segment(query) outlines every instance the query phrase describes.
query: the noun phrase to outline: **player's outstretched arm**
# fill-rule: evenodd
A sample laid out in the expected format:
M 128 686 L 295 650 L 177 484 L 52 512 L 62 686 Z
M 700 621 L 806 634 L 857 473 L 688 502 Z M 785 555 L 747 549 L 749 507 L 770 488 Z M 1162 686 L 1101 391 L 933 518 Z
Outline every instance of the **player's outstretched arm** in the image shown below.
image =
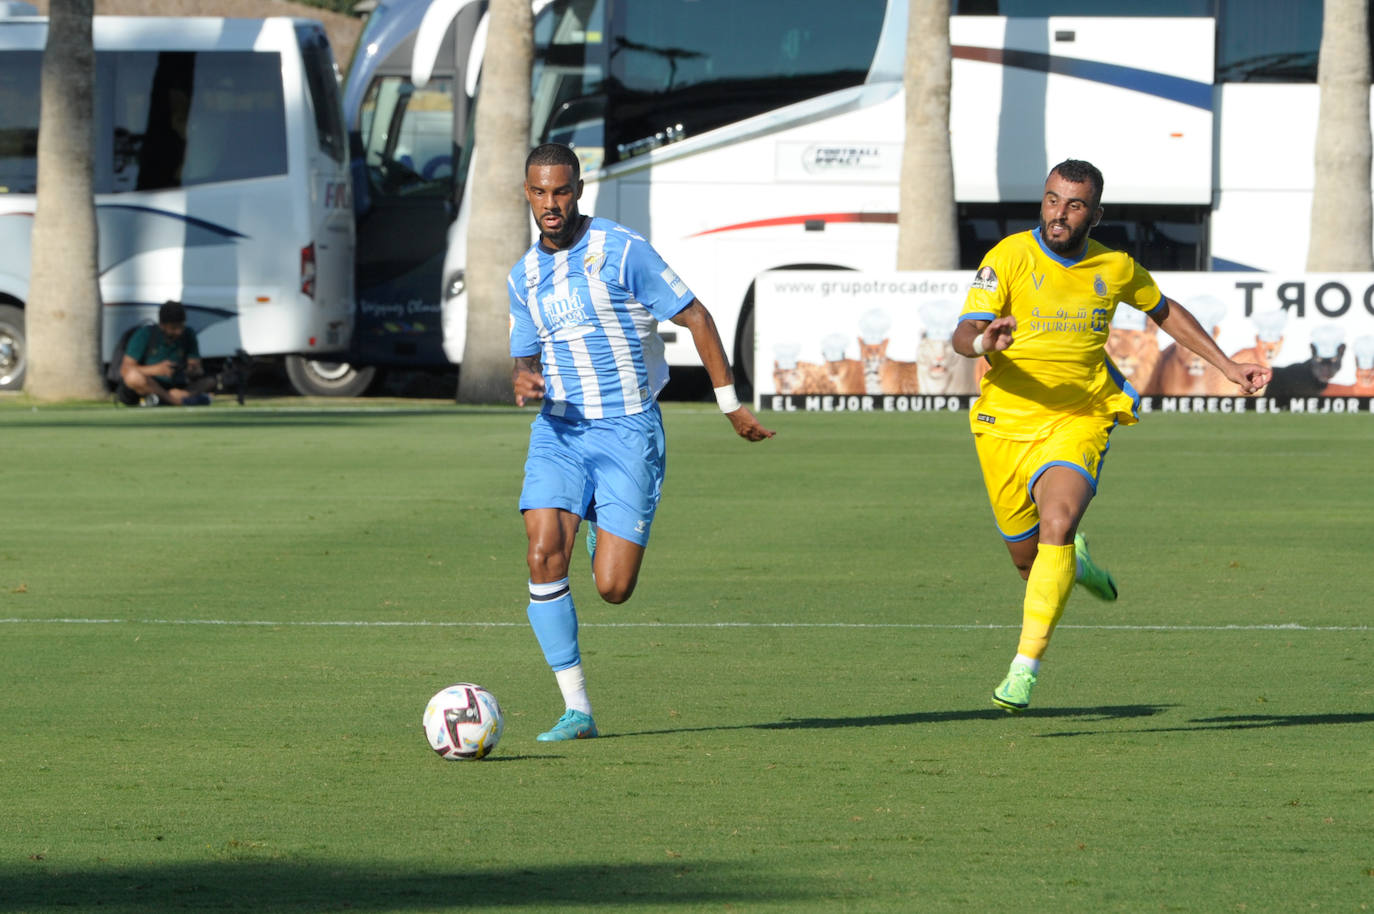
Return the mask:
M 1253 394 L 1268 384 L 1272 374 L 1270 369 L 1254 363 L 1239 363 L 1229 358 L 1217 345 L 1211 335 L 1184 306 L 1166 296 L 1161 304 L 1148 313 L 1157 325 L 1176 341 L 1217 368 L 1232 382 L 1239 386 L 1243 394 Z
M 545 391 L 545 387 L 540 356 L 535 355 L 514 358 L 513 375 L 513 388 L 517 405 L 523 407 L 527 401 L 543 399 Z
M 774 436 L 774 432 L 763 427 L 747 407 L 739 404 L 734 392 L 732 374 L 718 330 L 709 311 L 696 299 L 671 319 L 674 324 L 685 328 L 691 333 L 696 350 L 716 392 L 721 408 L 739 436 L 750 441 L 760 441 Z
M 764 428 L 747 406 L 740 406 L 738 409 L 726 414 L 737 434 L 749 441 L 761 441 L 774 436 L 774 431 Z

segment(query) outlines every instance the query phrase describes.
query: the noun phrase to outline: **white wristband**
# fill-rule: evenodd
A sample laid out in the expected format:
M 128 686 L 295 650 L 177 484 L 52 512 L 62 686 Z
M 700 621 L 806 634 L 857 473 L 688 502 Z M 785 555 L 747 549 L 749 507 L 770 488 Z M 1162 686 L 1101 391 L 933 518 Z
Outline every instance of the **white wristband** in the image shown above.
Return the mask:
M 721 387 L 714 388 L 714 393 L 718 403 L 719 407 L 723 413 L 730 413 L 740 408 L 741 404 L 737 396 L 735 388 L 733 384 L 729 384 Z
M 983 334 L 978 334 L 973 342 L 972 347 L 976 357 L 985 354 L 987 350 L 984 340 Z

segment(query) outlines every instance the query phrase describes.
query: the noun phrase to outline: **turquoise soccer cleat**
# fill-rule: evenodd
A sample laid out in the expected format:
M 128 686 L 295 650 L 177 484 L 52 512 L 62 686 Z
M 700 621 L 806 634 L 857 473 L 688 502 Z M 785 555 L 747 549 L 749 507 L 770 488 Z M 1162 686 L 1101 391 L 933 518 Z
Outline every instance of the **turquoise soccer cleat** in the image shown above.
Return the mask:
M 1105 601 L 1115 601 L 1118 597 L 1118 588 L 1112 575 L 1106 570 L 1095 565 L 1091 559 L 1086 538 L 1079 532 L 1075 537 L 1074 545 L 1079 571 L 1076 581 L 1095 597 Z
M 568 708 L 552 729 L 537 736 L 537 741 L 561 741 L 594 738 L 598 736 L 598 731 L 591 715 Z
M 1006 677 L 992 694 L 992 700 L 995 705 L 1010 713 L 1018 713 L 1029 707 L 1032 690 L 1037 680 L 1037 675 L 1027 664 L 1014 661 Z

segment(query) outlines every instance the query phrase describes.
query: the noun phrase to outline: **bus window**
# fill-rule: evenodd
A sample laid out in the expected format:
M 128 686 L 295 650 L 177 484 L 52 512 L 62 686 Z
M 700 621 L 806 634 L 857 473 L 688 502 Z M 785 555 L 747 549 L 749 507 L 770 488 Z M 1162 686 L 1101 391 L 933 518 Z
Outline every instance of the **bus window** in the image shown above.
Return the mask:
M 0 55 L 0 193 L 34 193 L 36 189 L 36 150 L 39 121 L 41 51 L 15 51 Z
M 338 162 L 344 162 L 346 145 L 338 83 L 338 75 L 327 38 L 323 32 L 314 27 L 298 26 L 297 32 L 306 79 L 314 113 L 314 120 L 320 150 Z
M 1200 207 L 1189 213 L 1185 208 L 1177 208 L 1142 223 L 1144 231 L 1137 259 L 1158 271 L 1197 271 L 1207 269 L 1210 261 L 1207 240 L 1207 211 Z
M 1286 0 L 1222 0 L 1218 26 L 1216 72 L 1216 82 L 1315 82 L 1323 17 L 1320 5 L 1314 10 Z
M 722 0 L 670 0 L 660 3 L 624 3 L 614 7 L 614 46 L 608 49 L 612 110 L 617 111 L 613 136 L 607 136 L 607 160 L 628 159 L 670 142 L 864 82 L 871 66 L 888 4 L 882 0 L 853 0 L 844 4 L 828 0 L 792 0 L 782 16 L 774 5 Z
M 287 170 L 285 114 L 281 83 L 281 59 L 278 53 L 220 51 L 212 52 L 118 52 L 114 96 L 114 191 L 154 190 L 285 174 Z
M 359 119 L 370 191 L 374 197 L 448 197 L 453 179 L 453 77 L 433 77 L 424 89 L 416 89 L 407 78 L 396 76 L 380 76 L 372 82 L 361 104 Z
M 1117 0 L 1109 5 L 1098 0 L 952 0 L 953 15 L 992 15 L 1035 18 L 1076 16 L 1087 17 L 1215 17 L 1217 25 L 1215 82 L 1315 83 L 1323 17 L 1321 3 L 1296 3 L 1291 0 Z M 1369 23 L 1372 48 L 1374 44 L 1374 16 Z
M 1156 271 L 1192 271 L 1205 269 L 1208 262 L 1208 211 L 1206 207 L 1182 205 L 1108 204 L 1103 218 L 1091 237 L 1109 248 L 1123 251 Z M 961 269 L 976 269 L 987 252 L 1006 235 L 1035 228 L 1038 224 L 1036 202 L 962 204 L 958 206 Z
M 1007 17 L 1032 18 L 1064 17 L 1211 17 L 1214 0 L 1114 0 L 1109 4 L 1096 0 L 953 0 L 951 13 L 955 15 L 997 15 Z M 1277 0 L 1286 3 L 1292 0 Z
M 535 24 L 535 65 L 532 74 L 532 145 L 558 141 L 576 149 L 583 172 L 599 169 L 604 161 L 604 127 L 606 104 L 604 92 L 604 4 L 599 0 L 563 0 L 546 9 Z

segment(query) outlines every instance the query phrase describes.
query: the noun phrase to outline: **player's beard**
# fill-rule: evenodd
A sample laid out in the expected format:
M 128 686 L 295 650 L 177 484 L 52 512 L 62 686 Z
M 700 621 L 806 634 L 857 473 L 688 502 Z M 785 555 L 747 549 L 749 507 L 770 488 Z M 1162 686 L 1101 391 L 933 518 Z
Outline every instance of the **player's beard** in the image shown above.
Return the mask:
M 1085 221 L 1077 230 L 1072 231 L 1064 241 L 1054 241 L 1050 239 L 1049 224 L 1043 220 L 1040 227 L 1042 240 L 1051 251 L 1062 256 L 1074 256 L 1081 252 L 1086 242 L 1091 226 L 1090 222 Z
M 547 241 L 547 246 L 558 251 L 567 248 L 576 234 L 582 223 L 582 217 L 579 211 L 575 209 L 570 213 L 560 214 L 564 220 L 556 231 L 548 229 L 541 219 L 538 225 L 541 236 Z

